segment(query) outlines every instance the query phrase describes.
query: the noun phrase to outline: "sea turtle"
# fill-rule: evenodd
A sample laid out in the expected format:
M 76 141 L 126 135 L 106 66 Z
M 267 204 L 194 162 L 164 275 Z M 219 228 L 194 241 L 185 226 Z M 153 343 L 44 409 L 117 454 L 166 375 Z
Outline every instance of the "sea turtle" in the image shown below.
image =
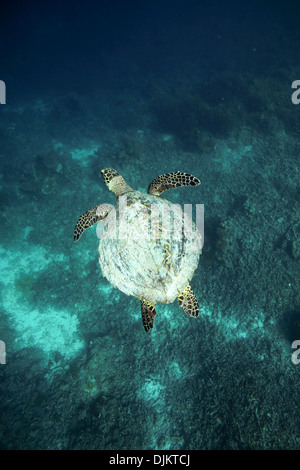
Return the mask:
M 196 177 L 179 171 L 158 176 L 149 185 L 147 194 L 132 189 L 118 172 L 111 168 L 105 168 L 100 172 L 107 186 L 116 196 L 116 205 L 103 204 L 95 206 L 86 212 L 79 218 L 74 231 L 74 241 L 76 242 L 87 228 L 103 220 L 103 225 L 99 245 L 99 261 L 103 275 L 116 288 L 127 294 L 138 298 L 141 302 L 142 322 L 147 333 L 152 330 L 156 313 L 155 302 L 169 303 L 178 298 L 179 304 L 190 317 L 197 317 L 199 313 L 198 303 L 189 283 L 198 265 L 202 245 L 201 234 L 186 212 L 182 211 L 180 204 L 174 204 L 160 196 L 165 190 L 182 186 L 196 186 L 201 183 Z

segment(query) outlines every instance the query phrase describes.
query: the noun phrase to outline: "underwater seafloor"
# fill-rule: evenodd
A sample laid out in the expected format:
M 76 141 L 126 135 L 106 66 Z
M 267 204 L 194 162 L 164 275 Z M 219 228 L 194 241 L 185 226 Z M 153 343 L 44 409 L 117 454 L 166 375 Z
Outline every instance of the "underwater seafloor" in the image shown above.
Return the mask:
M 300 110 L 291 103 L 291 79 L 297 79 L 292 56 L 285 55 L 286 62 L 274 61 L 263 67 L 264 53 L 246 72 L 231 63 L 224 73 L 216 72 L 214 60 L 204 69 L 187 58 L 184 66 L 154 80 L 151 74 L 141 80 L 133 77 L 122 90 L 118 83 L 106 89 L 25 97 L 18 104 L 1 106 L 0 237 L 1 337 L 6 346 L 6 364 L 0 364 L 0 448 L 9 449 L 300 449 L 299 366 L 292 362 L 292 342 L 300 339 L 300 297 L 299 280 L 300 242 L 299 201 Z M 201 305 L 198 319 L 189 318 L 176 303 L 158 305 L 153 331 L 147 335 L 143 329 L 139 301 L 116 290 L 102 276 L 97 257 L 98 240 L 95 226 L 86 231 L 77 244 L 73 243 L 73 230 L 79 216 L 93 205 L 114 202 L 114 195 L 108 191 L 99 174 L 104 167 L 115 167 L 133 188 L 144 191 L 157 175 L 177 170 L 190 172 L 201 180 L 200 187 L 172 189 L 163 195 L 173 203 L 205 204 L 205 241 L 199 266 L 190 283 Z M 290 46 L 280 41 L 281 48 Z

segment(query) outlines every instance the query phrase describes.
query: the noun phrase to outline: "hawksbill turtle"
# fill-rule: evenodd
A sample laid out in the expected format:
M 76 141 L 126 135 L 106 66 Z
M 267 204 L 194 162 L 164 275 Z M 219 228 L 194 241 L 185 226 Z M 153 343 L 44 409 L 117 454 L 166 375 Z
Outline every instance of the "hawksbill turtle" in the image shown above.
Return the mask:
M 147 333 L 152 330 L 156 313 L 155 302 L 170 303 L 177 298 L 180 305 L 189 316 L 196 318 L 199 314 L 199 305 L 189 283 L 198 265 L 202 247 L 201 234 L 191 219 L 181 208 L 180 204 L 174 204 L 161 197 L 162 193 L 169 189 L 184 186 L 196 186 L 201 183 L 196 177 L 179 171 L 158 176 L 149 185 L 147 194 L 132 189 L 118 172 L 111 168 L 104 168 L 101 174 L 109 190 L 113 191 L 116 196 L 116 206 L 108 204 L 96 205 L 80 216 L 74 231 L 74 239 L 76 243 L 86 229 L 102 220 L 103 225 L 98 248 L 100 265 L 103 276 L 116 288 L 128 295 L 134 296 L 140 300 L 143 325 Z

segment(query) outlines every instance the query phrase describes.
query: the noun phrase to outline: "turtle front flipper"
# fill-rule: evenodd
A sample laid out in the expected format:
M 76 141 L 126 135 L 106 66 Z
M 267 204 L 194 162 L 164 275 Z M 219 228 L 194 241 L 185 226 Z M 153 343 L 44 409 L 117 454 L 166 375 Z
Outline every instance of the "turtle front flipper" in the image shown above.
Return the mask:
M 143 300 L 141 301 L 141 305 L 142 319 L 144 328 L 147 333 L 153 328 L 154 323 L 154 319 L 156 315 L 155 304 L 154 302 L 146 301 L 147 300 Z
M 148 194 L 158 196 L 166 190 L 178 187 L 185 186 L 196 186 L 200 184 L 200 180 L 192 175 L 184 172 L 177 171 L 159 176 L 153 180 L 150 184 L 148 188 Z
M 179 306 L 181 306 L 188 315 L 192 317 L 198 317 L 199 313 L 199 306 L 196 297 L 189 284 L 187 284 L 187 285 L 183 291 L 178 296 L 178 300 Z
M 88 228 L 105 218 L 110 210 L 112 206 L 108 204 L 99 205 L 95 206 L 80 216 L 80 217 L 75 227 L 74 232 L 74 242 L 78 241 L 84 231 Z

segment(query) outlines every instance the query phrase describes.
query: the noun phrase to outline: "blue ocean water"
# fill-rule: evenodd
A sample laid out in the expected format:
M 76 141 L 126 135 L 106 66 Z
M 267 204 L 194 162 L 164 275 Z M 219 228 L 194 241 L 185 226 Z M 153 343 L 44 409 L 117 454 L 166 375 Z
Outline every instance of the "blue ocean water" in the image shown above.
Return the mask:
M 2 8 L 0 40 L 2 82 L 0 116 L 0 398 L 0 448 L 5 449 L 191 450 L 208 449 L 300 449 L 299 379 L 300 365 L 292 357 L 292 343 L 300 339 L 300 241 L 299 201 L 300 105 L 292 103 L 292 82 L 300 80 L 299 55 L 299 15 L 294 4 L 277 1 L 220 2 L 216 1 L 115 1 L 92 2 L 12 2 Z M 73 241 L 74 227 L 80 215 L 95 205 L 116 202 L 100 176 L 101 168 L 114 167 L 132 188 L 145 192 L 150 182 L 158 175 L 181 170 L 201 179 L 201 186 L 172 189 L 162 196 L 177 204 L 205 204 L 205 241 L 199 265 L 190 283 L 199 301 L 200 313 L 197 319 L 188 317 L 176 302 L 156 305 L 157 314 L 152 332 L 145 334 L 139 301 L 113 288 L 102 275 L 98 260 L 96 224 L 87 230 L 76 245 Z

